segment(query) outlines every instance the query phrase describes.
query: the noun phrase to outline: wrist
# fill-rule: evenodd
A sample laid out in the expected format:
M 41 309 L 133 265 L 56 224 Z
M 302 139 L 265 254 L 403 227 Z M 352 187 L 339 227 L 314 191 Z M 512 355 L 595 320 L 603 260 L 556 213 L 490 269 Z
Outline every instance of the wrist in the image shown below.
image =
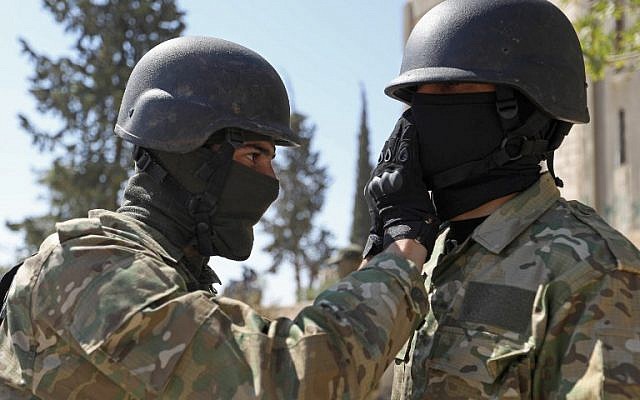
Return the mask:
M 393 242 L 383 251 L 398 255 L 411 261 L 419 268 L 425 263 L 428 255 L 428 252 L 424 245 L 413 239 L 400 239 Z
M 398 221 L 394 224 L 390 226 L 385 226 L 382 248 L 386 248 L 392 244 L 404 239 L 410 240 L 421 245 L 426 248 L 428 255 L 432 252 L 438 235 L 439 223 L 434 215 L 427 215 L 418 220 L 410 220 Z

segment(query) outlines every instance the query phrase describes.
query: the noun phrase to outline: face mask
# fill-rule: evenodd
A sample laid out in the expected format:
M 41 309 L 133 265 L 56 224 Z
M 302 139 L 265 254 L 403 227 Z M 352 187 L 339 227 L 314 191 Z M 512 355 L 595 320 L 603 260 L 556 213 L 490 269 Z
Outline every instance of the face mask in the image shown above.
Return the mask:
M 203 256 L 219 256 L 235 260 L 244 260 L 249 257 L 253 242 L 253 227 L 259 220 L 269 206 L 278 196 L 279 184 L 277 180 L 254 171 L 232 160 L 234 148 L 224 145 L 218 152 L 203 147 L 186 154 L 153 151 L 154 156 L 178 184 L 162 183 L 163 192 L 167 192 L 174 200 L 175 207 L 167 209 L 167 214 L 173 217 L 183 215 L 187 218 L 180 218 L 184 225 L 189 227 L 190 235 L 189 240 Z
M 279 188 L 279 181 L 273 178 L 257 172 L 236 162 L 232 162 L 229 171 L 225 184 L 222 189 L 217 207 L 212 219 L 211 236 L 214 247 L 220 256 L 235 260 L 246 260 L 250 255 L 253 243 L 253 226 L 257 223 L 268 208 L 278 198 Z
M 529 156 L 474 176 L 470 176 L 448 185 L 434 185 L 434 176 L 467 163 L 485 158 L 500 147 L 505 136 L 496 107 L 496 93 L 473 93 L 448 95 L 415 94 L 412 103 L 412 111 L 413 119 L 419 134 L 421 161 L 425 183 L 433 192 L 433 199 L 440 219 L 446 220 L 478 207 L 489 201 L 511 193 L 520 191 L 534 183 L 538 179 L 540 169 L 537 158 Z
M 436 174 L 477 159 L 483 158 L 499 147 L 504 136 L 496 109 L 496 97 L 494 93 L 477 93 L 471 94 L 441 95 L 417 94 L 413 97 L 412 107 L 413 118 L 418 131 L 421 145 L 421 162 L 423 166 L 423 173 L 429 188 L 433 188 L 432 177 Z

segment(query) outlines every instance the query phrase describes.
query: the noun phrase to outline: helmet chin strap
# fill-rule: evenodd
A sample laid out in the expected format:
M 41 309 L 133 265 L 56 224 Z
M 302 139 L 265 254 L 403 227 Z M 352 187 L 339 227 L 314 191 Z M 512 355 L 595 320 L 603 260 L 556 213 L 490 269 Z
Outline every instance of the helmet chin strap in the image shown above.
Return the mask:
M 217 255 L 219 253 L 214 249 L 212 237 L 214 233 L 211 228 L 219 199 L 230 166 L 233 159 L 234 146 L 226 140 L 215 153 L 211 161 L 203 164 L 196 172 L 196 176 L 207 183 L 206 189 L 202 193 L 191 194 L 188 204 L 188 210 L 190 215 L 194 218 L 196 225 L 195 230 L 196 242 L 196 246 L 199 252 L 204 255 L 209 256 Z
M 231 166 L 235 149 L 242 145 L 244 139 L 241 131 L 230 129 L 225 132 L 225 136 L 218 149 L 211 152 L 211 157 L 196 170 L 195 176 L 206 184 L 205 189 L 197 193 L 192 193 L 181 183 L 176 179 L 159 163 L 153 157 L 148 150 L 137 146 L 134 151 L 134 158 L 137 171 L 147 173 L 167 190 L 175 200 L 177 206 L 186 209 L 194 222 L 194 244 L 199 253 L 204 256 L 211 256 L 218 255 L 218 251 L 214 248 L 212 237 L 215 233 L 211 230 L 219 199 Z
M 234 130 L 226 130 L 225 135 L 225 140 L 221 143 L 220 147 L 213 155 L 210 161 L 204 163 L 196 172 L 196 177 L 207 183 L 205 190 L 196 194 L 191 194 L 188 204 L 189 214 L 194 218 L 196 225 L 195 233 L 196 241 L 196 247 L 201 254 L 209 256 L 217 255 L 218 251 L 214 249 L 212 236 L 216 234 L 212 231 L 213 217 L 217 210 L 217 205 L 228 174 L 229 169 L 233 160 L 233 154 L 236 148 L 242 145 L 243 141 L 242 134 Z
M 571 128 L 572 124 L 562 121 L 554 120 L 536 109 L 527 119 L 524 123 L 521 123 L 520 112 L 514 90 L 505 86 L 497 86 L 496 91 L 496 106 L 504 134 L 504 138 L 500 146 L 490 154 L 483 158 L 465 163 L 432 176 L 428 186 L 435 189 L 445 188 L 485 174 L 489 171 L 527 156 L 536 156 L 541 160 L 546 159 L 549 171 L 554 178 L 558 186 L 562 187 L 562 181 L 556 177 L 553 165 L 553 153 L 558 147 Z

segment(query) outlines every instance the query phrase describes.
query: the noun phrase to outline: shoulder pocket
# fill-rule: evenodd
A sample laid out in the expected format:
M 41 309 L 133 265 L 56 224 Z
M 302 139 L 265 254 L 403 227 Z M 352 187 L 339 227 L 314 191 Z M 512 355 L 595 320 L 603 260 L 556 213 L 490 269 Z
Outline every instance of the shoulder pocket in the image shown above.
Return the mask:
M 617 328 L 601 328 L 596 333 L 600 343 L 596 345 L 601 347 L 603 373 L 606 384 L 621 386 L 625 386 L 638 381 L 637 372 L 640 365 L 640 335 L 634 333 L 631 329 Z M 639 390 L 637 385 L 633 385 L 634 390 Z
M 78 295 L 75 307 L 69 309 L 73 314 L 72 321 L 69 327 L 70 332 L 86 353 L 91 353 L 103 344 L 110 336 L 139 311 L 157 301 L 166 298 L 180 289 L 180 277 L 174 269 L 168 266 L 159 264 L 154 260 L 145 256 L 135 256 L 134 258 L 124 259 L 104 272 L 99 276 L 87 283 Z

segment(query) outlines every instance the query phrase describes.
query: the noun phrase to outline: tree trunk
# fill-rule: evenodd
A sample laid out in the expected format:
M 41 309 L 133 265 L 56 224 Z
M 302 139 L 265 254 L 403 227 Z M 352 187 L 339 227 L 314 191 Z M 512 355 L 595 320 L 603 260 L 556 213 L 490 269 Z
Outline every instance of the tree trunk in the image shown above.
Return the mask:
M 294 264 L 295 277 L 296 285 L 296 297 L 297 301 L 301 300 L 303 295 L 302 290 L 301 275 L 301 271 L 302 267 L 298 261 L 296 260 Z

